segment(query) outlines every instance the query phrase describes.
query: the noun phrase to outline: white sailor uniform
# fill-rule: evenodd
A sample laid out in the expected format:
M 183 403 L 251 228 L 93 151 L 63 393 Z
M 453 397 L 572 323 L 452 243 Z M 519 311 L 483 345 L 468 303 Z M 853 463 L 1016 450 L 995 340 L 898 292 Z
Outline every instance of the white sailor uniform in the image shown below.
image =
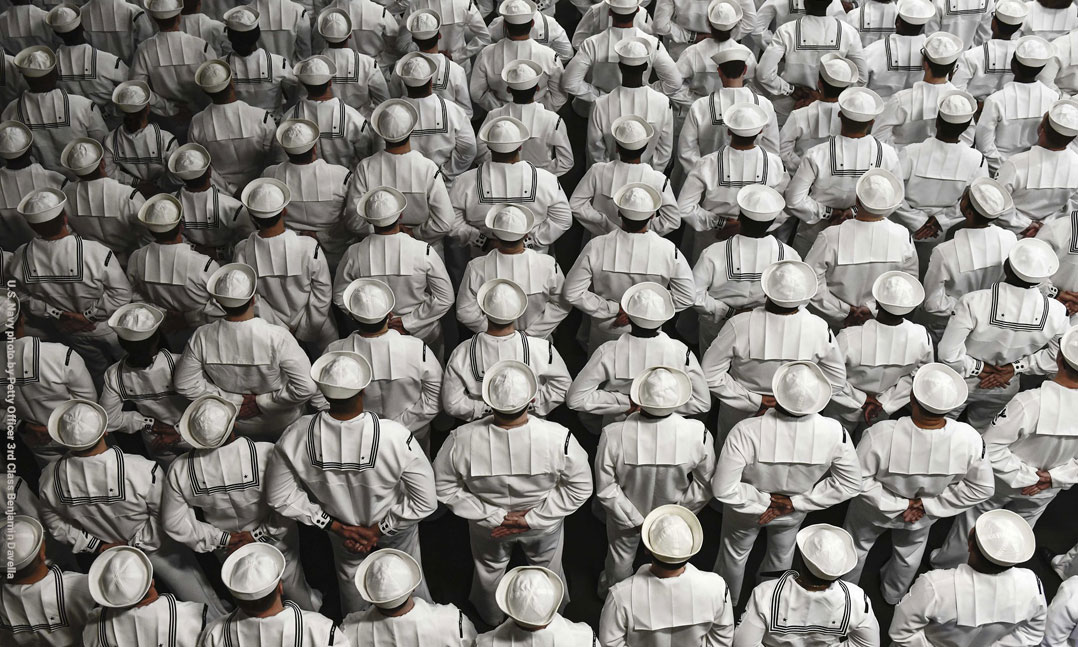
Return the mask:
M 71 94 L 59 87 L 46 92 L 32 92 L 28 90 L 6 106 L 0 116 L 2 120 L 15 120 L 21 122 L 35 132 L 31 148 L 34 158 L 47 168 L 58 172 L 69 173 L 60 163 L 60 153 L 71 140 L 84 136 L 102 142 L 109 132 L 99 109 L 93 101 L 85 97 Z
M 108 432 L 138 433 L 150 456 L 165 468 L 177 457 L 192 448 L 182 438 L 175 446 L 159 448 L 154 446 L 155 437 L 152 432 L 155 421 L 175 428 L 189 401 L 177 393 L 173 385 L 175 365 L 180 359 L 180 354 L 162 349 L 153 357 L 148 367 L 131 367 L 125 359 L 110 366 L 105 374 L 99 402 L 108 416 Z
M 63 571 L 60 567 L 52 565 L 43 579 L 31 584 L 17 585 L 5 580 L 0 583 L 0 633 L 11 647 L 72 647 L 80 644 L 83 628 L 95 605 L 88 588 L 88 577 L 83 573 Z
M 188 138 L 190 142 L 202 145 L 210 154 L 214 170 L 224 183 L 223 188 L 230 194 L 235 194 L 260 174 L 273 158 L 276 127 L 272 114 L 238 99 L 226 104 L 211 104 L 191 119 Z M 305 118 L 301 116 L 291 115 L 295 118 Z
M 575 188 L 569 202 L 574 217 L 593 237 L 605 234 L 620 228 L 620 219 L 617 206 L 613 203 L 613 192 L 630 183 L 647 183 L 662 195 L 662 203 L 649 224 L 649 229 L 662 237 L 680 228 L 682 218 L 669 177 L 645 163 L 630 163 L 617 160 L 589 165 L 584 175 Z
M 571 306 L 563 298 L 564 275 L 553 256 L 526 249 L 517 254 L 507 254 L 496 249 L 469 261 L 457 293 L 455 310 L 458 321 L 473 332 L 478 333 L 486 329 L 487 321 L 478 304 L 477 295 L 479 290 L 487 281 L 497 278 L 511 280 L 523 289 L 527 297 L 528 305 L 524 313 L 515 323 L 515 328 L 531 337 L 549 339 L 558 325 L 571 311 Z

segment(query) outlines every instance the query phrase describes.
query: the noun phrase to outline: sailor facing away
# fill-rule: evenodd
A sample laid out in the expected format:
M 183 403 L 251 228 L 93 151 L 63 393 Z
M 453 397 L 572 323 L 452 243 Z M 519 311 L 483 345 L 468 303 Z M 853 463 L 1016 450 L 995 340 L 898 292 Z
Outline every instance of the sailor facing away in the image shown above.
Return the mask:
M 549 569 L 537 566 L 519 566 L 507 572 L 499 583 L 495 598 L 499 608 L 507 617 L 506 621 L 475 638 L 476 647 L 540 647 L 544 645 L 556 645 L 560 647 L 599 647 L 599 643 L 590 626 L 585 623 L 569 621 L 558 612 L 565 595 L 564 590 L 565 586 L 559 575 Z
M 788 172 L 792 174 L 796 172 L 804 155 L 815 146 L 841 133 L 841 125 L 838 98 L 845 89 L 859 80 L 859 73 L 855 63 L 837 54 L 829 53 L 821 58 L 818 76 L 815 87 L 818 99 L 807 105 L 793 110 L 780 130 L 779 154 Z
M 864 51 L 867 71 L 866 86 L 886 98 L 912 85 L 923 78 L 923 51 L 926 40 L 926 25 L 935 15 L 935 8 L 930 0 L 906 0 L 898 3 L 897 13 L 890 31 L 871 43 L 866 43 Z M 892 3 L 884 2 L 872 2 L 869 6 L 888 7 Z

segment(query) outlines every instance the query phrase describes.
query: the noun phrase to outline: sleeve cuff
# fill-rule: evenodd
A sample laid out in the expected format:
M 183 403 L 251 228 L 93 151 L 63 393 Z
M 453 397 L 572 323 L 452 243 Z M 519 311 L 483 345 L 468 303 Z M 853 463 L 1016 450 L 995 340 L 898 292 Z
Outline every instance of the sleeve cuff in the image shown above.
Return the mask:
M 151 417 L 143 417 L 141 431 L 146 432 L 151 431 L 155 423 L 155 419 Z
M 1022 374 L 1029 370 L 1030 367 L 1025 357 L 1015 361 L 1012 364 L 1015 374 L 1018 375 Z
M 397 534 L 398 530 L 394 528 L 387 517 L 380 522 L 379 521 L 378 528 L 382 535 L 387 536 L 392 536 Z
M 979 376 L 982 371 L 984 366 L 984 362 L 980 360 L 974 360 L 975 362 L 974 366 L 969 373 L 968 377 L 975 377 Z
M 314 525 L 321 529 L 327 529 L 330 524 L 332 520 L 329 515 L 323 512 L 314 521 Z
M 222 531 L 221 536 L 218 541 L 217 547 L 221 549 L 227 548 L 230 540 L 230 533 L 228 532 Z
M 49 318 L 58 319 L 62 316 L 63 312 L 62 311 L 51 306 L 45 306 L 45 313 Z

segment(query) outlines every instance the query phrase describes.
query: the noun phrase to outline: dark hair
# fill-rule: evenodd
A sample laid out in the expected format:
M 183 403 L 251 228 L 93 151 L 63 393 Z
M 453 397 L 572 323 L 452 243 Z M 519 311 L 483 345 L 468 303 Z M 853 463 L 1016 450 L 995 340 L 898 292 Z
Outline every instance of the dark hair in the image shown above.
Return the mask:
M 247 312 L 248 308 L 251 307 L 253 297 L 247 300 L 244 304 L 237 306 L 225 306 L 222 304 L 218 303 L 227 316 L 240 316 Z
M 760 222 L 749 218 L 743 215 L 739 215 L 740 229 L 740 233 L 749 237 L 763 237 L 774 222 L 774 220 Z
M 1043 70 L 1045 66 L 1030 66 L 1022 63 L 1018 60 L 1017 55 L 1013 55 L 1011 61 L 1011 69 L 1016 79 L 1029 80 L 1035 79 Z
M 940 78 L 948 76 L 953 72 L 957 64 L 957 60 L 947 64 L 943 64 L 934 62 L 925 57 L 924 60 L 933 76 Z
M 620 157 L 626 157 L 637 158 L 642 157 L 643 152 L 646 150 L 646 144 L 644 147 L 637 149 L 630 149 L 626 148 L 619 143 L 615 142 L 615 147 Z
M 512 24 L 507 21 L 504 23 L 506 35 L 510 37 L 517 36 L 522 36 L 529 35 L 533 26 L 533 20 L 529 20 L 527 23 L 521 24 Z
M 1065 136 L 1054 129 L 1046 118 L 1044 121 L 1044 131 L 1046 143 L 1051 147 L 1057 149 L 1065 148 L 1076 138 L 1073 136 Z
M 736 78 L 745 74 L 747 70 L 747 64 L 743 61 L 728 61 L 718 65 L 718 67 L 723 75 L 729 78 Z
M 623 216 L 621 216 L 622 227 L 624 231 L 631 232 L 639 232 L 645 230 L 650 223 L 651 218 L 639 221 L 629 219 Z
M 538 85 L 525 89 L 517 89 L 509 88 L 509 91 L 515 103 L 530 103 L 534 101 L 534 97 L 538 90 Z
M 226 30 L 228 40 L 235 50 L 250 51 L 254 50 L 260 37 L 260 29 L 257 25 L 255 28 L 249 31 L 239 31 L 228 28 Z
M 157 232 L 151 231 L 150 233 L 153 239 L 157 242 L 166 242 L 174 240 L 179 233 L 181 228 L 183 225 L 181 220 L 176 226 L 167 231 L 161 232 Z
M 420 39 L 413 37 L 413 39 L 420 51 L 421 50 L 428 50 L 436 47 L 439 39 L 439 34 L 434 35 L 436 36 L 426 39 Z
M 839 114 L 839 118 L 842 125 L 842 129 L 850 132 L 854 134 L 862 134 L 870 132 L 874 121 L 861 122 L 853 120 L 840 112 Z
M 311 85 L 303 84 L 307 87 L 309 95 L 319 95 L 324 94 L 327 90 L 329 86 L 332 81 L 332 79 L 323 84 L 315 85 Z
M 268 218 L 258 217 L 251 214 L 250 216 L 253 223 L 257 229 L 264 229 L 276 226 L 283 219 L 283 212 Z
M 33 230 L 43 238 L 50 238 L 59 235 L 66 223 L 66 219 L 63 211 L 59 215 L 47 221 L 30 225 Z
M 1009 39 L 1022 28 L 1023 24 L 1014 25 L 1002 22 L 998 18 L 994 18 L 994 22 L 998 33 L 1005 41 Z
M 973 121 L 968 121 L 958 124 L 945 121 L 941 115 L 937 115 L 936 124 L 936 134 L 938 138 L 947 139 L 957 139 L 968 129 Z
M 389 317 L 389 313 L 379 321 L 374 323 L 367 323 L 356 321 L 355 320 L 356 328 L 361 334 L 373 334 L 378 332 L 385 327 Z
M 819 85 L 822 93 L 825 98 L 837 98 L 846 88 L 833 85 L 829 83 L 821 76 L 819 79 Z

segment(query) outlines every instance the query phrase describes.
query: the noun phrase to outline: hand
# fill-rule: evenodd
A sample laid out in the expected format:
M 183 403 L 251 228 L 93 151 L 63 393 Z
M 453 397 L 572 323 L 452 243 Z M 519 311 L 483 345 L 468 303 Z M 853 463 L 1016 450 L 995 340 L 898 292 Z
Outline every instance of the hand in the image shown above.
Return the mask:
M 902 515 L 904 521 L 911 524 L 916 522 L 925 516 L 925 512 L 921 498 L 911 499 L 910 498 L 907 510 L 904 511 Z
M 934 216 L 930 216 L 924 225 L 915 232 L 912 237 L 916 240 L 924 240 L 934 238 L 940 234 L 943 229 Z
M 997 367 L 989 364 L 985 364 L 979 376 L 979 388 L 983 389 L 1000 388 L 1004 387 L 1009 384 L 1015 373 L 1013 364 L 1009 364 Z
M 715 229 L 716 235 L 719 241 L 728 239 L 735 235 L 740 233 L 741 225 L 740 220 L 736 218 L 725 218 L 723 224 L 719 227 Z
M 151 447 L 155 452 L 161 452 L 172 448 L 179 444 L 182 439 L 174 427 L 165 423 L 155 420 L 150 431 L 152 436 Z
M 788 496 L 773 493 L 771 496 L 771 502 L 767 510 L 762 514 L 758 520 L 758 525 L 765 525 L 777 518 L 784 515 L 792 513 L 795 510 L 791 500 Z
M 641 409 L 640 405 L 634 402 L 630 402 L 630 404 L 624 415 L 627 416 L 640 411 Z
M 114 547 L 126 545 L 125 543 L 121 542 L 115 543 L 104 543 L 100 544 L 96 552 L 100 554 Z
M 1055 298 L 1066 306 L 1068 315 L 1072 315 L 1078 313 L 1078 292 L 1060 291 Z
M 43 447 L 47 445 L 51 442 L 51 438 L 45 425 L 42 425 L 28 421 L 22 421 L 23 441 L 28 447 Z
M 866 423 L 867 424 L 871 424 L 872 420 L 883 413 L 883 407 L 875 395 L 867 395 L 865 403 L 862 405 L 863 417 Z
M 854 3 L 849 0 L 842 0 L 841 4 L 845 12 L 848 13 L 852 11 L 856 6 Z
M 369 552 L 370 548 L 367 545 L 367 539 L 369 535 L 364 533 L 362 527 L 349 525 L 336 521 L 332 521 L 328 527 L 329 531 L 339 536 L 344 540 L 343 544 L 346 550 L 356 554 Z
M 416 238 L 414 231 L 414 228 L 409 226 L 401 225 L 400 228 L 402 232 L 414 238 Z
M 849 313 L 842 323 L 843 327 L 848 327 L 860 325 L 872 318 L 872 313 L 870 309 L 865 306 L 851 306 Z
M 295 230 L 295 234 L 296 233 L 300 235 L 309 237 L 317 240 L 317 232 L 310 230 Z
M 230 555 L 241 547 L 256 541 L 253 536 L 249 531 L 243 531 L 230 533 L 229 539 L 226 548 L 226 553 Z
M 1019 238 L 1035 237 L 1038 232 L 1043 225 L 1043 221 L 1033 221 L 1030 225 L 1023 230 L 1018 234 Z
M 80 313 L 70 312 L 63 312 L 58 320 L 57 325 L 63 332 L 74 333 L 92 330 L 97 326 L 94 323 L 88 320 L 86 316 Z
M 1025 496 L 1032 496 L 1037 494 L 1042 491 L 1049 489 L 1053 487 L 1053 482 L 1051 474 L 1047 471 L 1043 470 L 1037 470 L 1037 474 L 1039 479 L 1037 483 L 1026 487 L 1021 490 L 1021 494 Z
M 767 410 L 775 408 L 777 406 L 777 402 L 774 396 L 766 395 L 761 395 L 761 404 L 755 416 L 763 415 Z
M 831 226 L 838 225 L 854 217 L 855 213 L 852 208 L 847 208 L 843 209 L 833 209 L 830 218 L 828 219 L 827 226 Z
M 819 99 L 818 93 L 814 90 L 806 88 L 799 98 L 795 98 L 794 110 L 795 109 L 808 106 Z M 795 97 L 797 94 L 796 89 L 795 91 Z
M 501 524 L 492 530 L 491 535 L 492 538 L 500 538 L 525 532 L 532 529 L 526 520 L 526 515 L 531 509 L 516 511 L 511 511 L 506 514 Z
M 388 327 L 398 332 L 403 335 L 410 335 L 410 332 L 405 327 L 401 318 L 391 314 L 388 321 Z
M 612 322 L 612 327 L 624 327 L 630 325 L 630 321 L 628 316 L 626 312 L 619 306 L 619 310 Z
M 256 401 L 256 395 L 252 394 L 244 394 L 242 403 L 237 416 L 240 419 L 249 419 L 262 414 L 261 410 Z

